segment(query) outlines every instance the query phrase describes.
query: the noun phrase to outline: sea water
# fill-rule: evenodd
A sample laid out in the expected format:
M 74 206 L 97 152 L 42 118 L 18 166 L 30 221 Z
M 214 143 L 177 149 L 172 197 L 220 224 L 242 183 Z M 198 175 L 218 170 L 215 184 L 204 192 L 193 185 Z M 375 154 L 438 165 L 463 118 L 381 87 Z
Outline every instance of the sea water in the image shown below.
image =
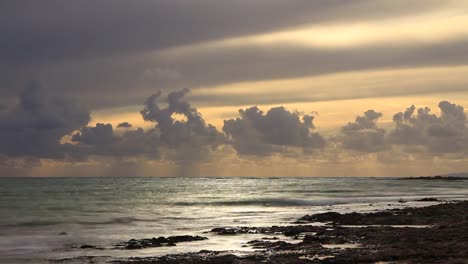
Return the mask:
M 247 241 L 255 239 L 256 235 L 218 236 L 205 232 L 215 227 L 230 226 L 265 226 L 290 224 L 303 215 L 331 211 L 345 212 L 358 211 L 372 211 L 404 206 L 423 206 L 428 202 L 414 202 L 420 198 L 431 197 L 442 199 L 468 199 L 468 180 L 452 181 L 426 180 L 404 180 L 393 178 L 232 178 L 197 178 L 193 177 L 153 178 L 137 178 L 133 177 L 119 178 L 0 178 L 0 263 L 46 263 L 50 260 L 88 256 L 112 256 L 118 258 L 137 256 L 154 256 L 173 253 L 196 252 L 203 249 L 212 250 L 231 250 L 239 254 L 251 250 L 247 247 L 242 247 Z M 207 236 L 209 240 L 179 244 L 175 247 L 166 247 L 137 250 L 122 250 L 110 249 L 114 244 L 134 238 L 138 239 L 173 235 L 198 235 Z M 79 249 L 85 244 L 109 248 L 104 250 Z

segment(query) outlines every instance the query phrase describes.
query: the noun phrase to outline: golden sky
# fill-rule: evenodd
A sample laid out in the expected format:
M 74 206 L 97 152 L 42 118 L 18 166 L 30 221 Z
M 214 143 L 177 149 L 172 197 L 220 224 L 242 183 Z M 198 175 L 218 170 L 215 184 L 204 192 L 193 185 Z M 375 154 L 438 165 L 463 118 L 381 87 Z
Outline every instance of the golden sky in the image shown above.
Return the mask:
M 234 3 L 210 0 L 198 4 L 182 1 L 119 2 L 105 1 L 95 6 L 73 4 L 56 6 L 63 11 L 57 15 L 43 3 L 32 4 L 28 9 L 12 4 L 5 6 L 1 29 L 10 36 L 10 45 L 0 47 L 2 98 L 0 112 L 4 126 L 0 148 L 0 164 L 5 174 L 49 176 L 60 175 L 111 175 L 120 174 L 151 176 L 165 175 L 288 176 L 385 176 L 435 174 L 467 170 L 468 132 L 463 106 L 468 106 L 468 2 L 458 0 L 438 1 L 433 0 L 275 1 L 267 4 L 261 0 Z M 42 91 L 26 88 L 32 80 Z M 154 101 L 146 99 L 160 90 Z M 404 119 L 393 118 L 400 111 Z M 404 114 L 414 104 L 415 110 Z M 169 117 L 171 124 L 163 124 Z M 21 131 L 18 136 L 10 131 Z

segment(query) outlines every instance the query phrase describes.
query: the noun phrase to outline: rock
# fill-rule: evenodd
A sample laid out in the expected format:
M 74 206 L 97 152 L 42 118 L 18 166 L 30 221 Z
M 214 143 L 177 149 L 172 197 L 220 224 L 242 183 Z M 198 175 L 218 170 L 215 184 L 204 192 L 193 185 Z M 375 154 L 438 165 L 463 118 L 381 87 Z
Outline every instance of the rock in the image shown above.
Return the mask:
M 328 212 L 324 213 L 316 214 L 312 215 L 308 215 L 304 216 L 298 220 L 304 220 L 310 222 L 335 222 L 340 219 L 342 215 L 340 213 L 332 212 Z
M 86 244 L 81 246 L 80 245 L 80 249 L 99 249 L 101 248 L 93 245 Z
M 222 227 L 224 228 L 213 228 L 211 231 L 211 232 L 216 233 L 220 235 L 234 235 L 240 233 L 240 230 L 238 229 L 230 228 L 226 228 Z
M 171 236 L 166 238 L 164 237 L 157 237 L 159 238 L 154 237 L 150 239 L 138 239 L 140 240 L 132 239 L 128 240 L 130 241 L 120 243 L 114 246 L 117 249 L 126 249 L 130 250 L 154 247 L 171 246 L 176 246 L 176 243 L 206 240 L 209 238 L 198 236 L 183 235 L 181 236 Z
M 230 234 L 246 234 L 253 233 L 268 234 L 265 239 L 248 241 L 248 245 L 260 250 L 247 255 L 237 256 L 228 251 L 201 251 L 197 253 L 191 253 L 142 258 L 131 258 L 127 260 L 119 260 L 114 263 L 129 264 L 176 264 L 180 263 L 193 264 L 241 264 L 261 264 L 265 263 L 284 264 L 326 263 L 330 264 L 347 263 L 429 263 L 435 264 L 450 263 L 468 263 L 468 202 L 455 202 L 417 208 L 392 209 L 384 211 L 371 213 L 351 213 L 347 214 L 329 213 L 315 215 L 304 217 L 311 220 L 320 219 L 325 220 L 338 224 L 332 228 L 328 226 L 295 225 L 291 226 L 217 228 L 212 232 L 222 234 L 226 231 Z M 192 241 L 203 238 L 188 236 L 175 236 L 138 240 L 129 240 L 126 244 L 145 246 L 150 245 L 172 246 L 177 241 Z M 301 243 L 290 243 L 279 240 L 272 241 L 271 234 L 295 234 L 298 238 L 303 236 Z M 431 226 L 427 228 L 393 227 L 388 225 L 406 223 Z M 348 244 L 350 248 L 333 248 L 323 247 L 322 244 Z M 371 225 L 367 227 L 342 227 L 346 224 Z
M 440 200 L 436 198 L 431 197 L 429 198 L 425 198 L 417 200 L 415 201 L 426 202 L 439 202 Z

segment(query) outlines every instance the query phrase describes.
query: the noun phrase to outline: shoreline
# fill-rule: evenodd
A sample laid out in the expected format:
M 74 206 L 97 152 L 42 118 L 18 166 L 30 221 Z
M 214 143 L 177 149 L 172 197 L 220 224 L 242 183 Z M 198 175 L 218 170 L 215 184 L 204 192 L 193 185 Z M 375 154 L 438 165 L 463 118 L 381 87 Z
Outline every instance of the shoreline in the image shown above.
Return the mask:
M 55 260 L 54 263 L 108 263 L 133 264 L 211 263 L 215 264 L 228 263 L 350 263 L 468 263 L 468 201 L 452 201 L 423 207 L 410 207 L 399 209 L 389 209 L 377 212 L 365 213 L 343 213 L 329 212 L 302 216 L 292 225 L 264 227 L 219 227 L 209 231 L 212 235 L 227 236 L 258 234 L 265 236 L 260 239 L 251 239 L 245 246 L 256 250 L 250 253 L 240 254 L 230 251 L 214 251 L 204 250 L 194 253 L 171 254 L 157 257 L 137 257 L 125 259 L 115 259 L 103 257 L 83 257 L 72 259 Z M 148 247 L 175 246 L 175 243 L 161 245 L 162 238 L 141 238 L 122 243 L 132 246 L 129 250 Z M 190 235 L 183 242 L 191 242 Z M 426 201 L 435 201 L 428 197 Z M 198 236 L 197 240 L 205 240 Z

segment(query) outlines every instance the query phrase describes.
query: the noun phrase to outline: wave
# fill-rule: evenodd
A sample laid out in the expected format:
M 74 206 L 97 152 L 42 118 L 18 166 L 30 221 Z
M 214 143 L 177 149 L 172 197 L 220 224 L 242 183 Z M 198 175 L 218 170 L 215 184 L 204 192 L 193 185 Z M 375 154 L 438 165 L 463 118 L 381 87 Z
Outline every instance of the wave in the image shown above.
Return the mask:
M 353 203 L 360 202 L 356 199 L 335 199 L 313 200 L 290 199 L 284 198 L 272 198 L 268 199 L 263 198 L 259 199 L 249 199 L 245 200 L 225 201 L 201 202 L 181 202 L 173 203 L 173 205 L 180 206 L 239 206 L 262 206 L 279 207 L 302 206 L 319 206 L 332 205 Z
M 11 227 L 34 227 L 49 226 L 67 224 L 90 225 L 98 225 L 121 224 L 130 224 L 136 222 L 152 222 L 155 220 L 148 219 L 144 219 L 132 217 L 116 217 L 108 220 L 98 221 L 56 221 L 38 220 L 26 221 L 13 224 L 9 225 Z
M 99 221 L 80 221 L 76 222 L 77 224 L 86 225 L 99 225 L 118 224 L 128 224 L 136 222 L 151 222 L 155 221 L 150 219 L 146 219 L 131 217 L 116 217 L 109 220 Z
M 48 226 L 62 224 L 63 222 L 56 221 L 38 220 L 34 220 L 30 221 L 20 222 L 15 224 L 9 225 L 13 227 L 15 226 L 24 227 L 33 227 Z
M 299 199 L 277 198 L 265 198 L 251 199 L 223 201 L 191 202 L 177 202 L 172 204 L 176 206 L 250 206 L 273 207 L 290 207 L 295 206 L 299 207 L 310 206 L 328 206 L 344 204 L 362 204 L 367 203 L 390 202 L 395 202 L 402 199 L 409 201 L 423 198 L 432 197 L 445 199 L 450 198 L 456 198 L 461 196 L 459 195 L 414 195 L 410 196 L 397 194 L 395 195 L 371 195 L 345 196 L 332 198 L 314 199 Z

